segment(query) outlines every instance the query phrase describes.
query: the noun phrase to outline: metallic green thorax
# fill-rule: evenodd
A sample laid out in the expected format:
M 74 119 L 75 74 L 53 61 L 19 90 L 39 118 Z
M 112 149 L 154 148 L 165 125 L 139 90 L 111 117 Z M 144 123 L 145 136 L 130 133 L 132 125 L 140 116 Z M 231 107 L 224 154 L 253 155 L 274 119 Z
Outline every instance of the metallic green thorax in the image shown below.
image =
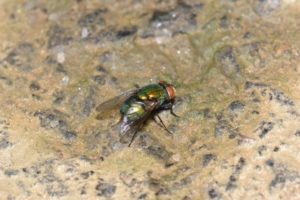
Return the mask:
M 168 94 L 166 90 L 162 85 L 158 84 L 151 84 L 139 89 L 137 93 L 126 100 L 122 106 L 120 111 L 123 116 L 127 118 L 127 120 L 132 121 L 136 120 L 140 118 L 144 115 L 146 111 L 145 104 L 146 101 L 158 101 L 160 106 L 161 105 L 165 102 L 164 101 L 168 99 Z

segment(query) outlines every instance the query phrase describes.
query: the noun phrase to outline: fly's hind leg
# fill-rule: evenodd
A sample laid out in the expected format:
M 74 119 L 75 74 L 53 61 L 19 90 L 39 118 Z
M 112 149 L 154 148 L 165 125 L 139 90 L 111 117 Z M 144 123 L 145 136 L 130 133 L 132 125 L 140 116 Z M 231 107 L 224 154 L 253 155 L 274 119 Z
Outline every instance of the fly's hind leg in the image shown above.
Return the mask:
M 157 119 L 154 117 L 153 118 L 156 123 L 161 127 L 165 129 L 169 134 L 173 135 L 174 134 L 170 131 L 168 129 L 165 125 L 163 121 L 158 114 L 156 115 L 159 120 L 159 122 L 155 120 Z
M 133 135 L 129 144 L 128 147 L 130 147 L 136 137 L 138 130 L 136 130 Z

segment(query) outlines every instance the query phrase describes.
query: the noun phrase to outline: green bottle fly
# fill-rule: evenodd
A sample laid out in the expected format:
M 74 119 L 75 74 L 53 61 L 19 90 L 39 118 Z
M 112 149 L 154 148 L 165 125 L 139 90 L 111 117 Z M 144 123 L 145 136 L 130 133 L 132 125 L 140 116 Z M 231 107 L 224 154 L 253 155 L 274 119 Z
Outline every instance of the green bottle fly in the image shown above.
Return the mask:
M 158 113 L 164 110 L 170 110 L 172 115 L 177 116 L 173 111 L 173 106 L 175 102 L 176 91 L 173 85 L 169 84 L 164 81 L 160 81 L 159 83 L 155 84 L 150 84 L 135 90 L 128 91 L 112 99 L 105 102 L 98 106 L 97 110 L 102 112 L 106 109 L 108 109 L 114 105 L 120 105 L 121 120 L 120 121 L 120 133 L 123 135 L 131 133 L 134 134 L 129 145 L 130 146 L 134 139 L 138 130 L 140 130 L 147 120 L 147 119 L 151 118 L 156 119 L 153 117 L 157 116 L 160 122 L 162 127 L 169 132 L 161 119 L 158 115 Z

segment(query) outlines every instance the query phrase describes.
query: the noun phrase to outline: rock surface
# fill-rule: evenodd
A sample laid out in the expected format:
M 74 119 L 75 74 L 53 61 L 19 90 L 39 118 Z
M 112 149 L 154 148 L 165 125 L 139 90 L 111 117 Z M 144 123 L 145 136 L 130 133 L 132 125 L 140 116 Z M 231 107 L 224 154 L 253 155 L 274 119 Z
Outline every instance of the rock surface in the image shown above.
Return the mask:
M 219 1 L 201 0 L 186 0 L 148 1 L 126 0 L 119 1 L 45 0 L 36 1 L 2 0 L 0 4 L 0 149 L 0 199 L 10 200 L 25 199 L 170 199 L 174 200 L 211 199 L 300 199 L 300 59 L 299 20 L 300 2 L 288 0 L 256 0 L 246 1 L 224 0 Z M 121 142 L 118 134 L 113 127 L 118 117 L 97 121 L 95 108 L 102 102 L 138 85 L 144 85 L 162 80 L 174 83 L 178 96 L 174 110 L 181 118 L 174 118 L 168 112 L 160 113 L 166 125 L 175 134 L 170 136 L 161 128 L 151 121 L 143 128 L 130 148 Z

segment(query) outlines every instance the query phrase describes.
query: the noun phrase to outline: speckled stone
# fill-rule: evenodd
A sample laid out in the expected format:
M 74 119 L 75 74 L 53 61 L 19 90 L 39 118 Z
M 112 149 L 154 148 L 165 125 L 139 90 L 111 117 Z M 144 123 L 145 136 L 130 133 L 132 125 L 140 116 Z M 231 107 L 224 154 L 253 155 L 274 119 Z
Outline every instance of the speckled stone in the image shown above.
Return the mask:
M 202 0 L 160 0 L 148 1 L 126 0 L 119 1 L 45 0 L 36 1 L 2 0 L 0 4 L 0 152 L 0 200 L 45 199 L 130 199 L 145 200 L 256 199 L 300 199 L 300 78 L 300 49 L 299 32 L 300 2 L 289 0 L 255 0 L 247 1 L 225 0 L 218 1 Z M 150 119 L 139 133 L 131 146 L 127 147 L 132 135 L 119 136 L 117 124 L 120 116 L 117 108 L 107 115 L 96 111 L 97 106 L 102 102 L 130 89 L 156 82 L 164 79 L 176 86 L 177 96 L 174 111 L 181 117 L 175 118 L 168 112 L 159 113 L 167 127 L 173 134 L 169 134 Z

